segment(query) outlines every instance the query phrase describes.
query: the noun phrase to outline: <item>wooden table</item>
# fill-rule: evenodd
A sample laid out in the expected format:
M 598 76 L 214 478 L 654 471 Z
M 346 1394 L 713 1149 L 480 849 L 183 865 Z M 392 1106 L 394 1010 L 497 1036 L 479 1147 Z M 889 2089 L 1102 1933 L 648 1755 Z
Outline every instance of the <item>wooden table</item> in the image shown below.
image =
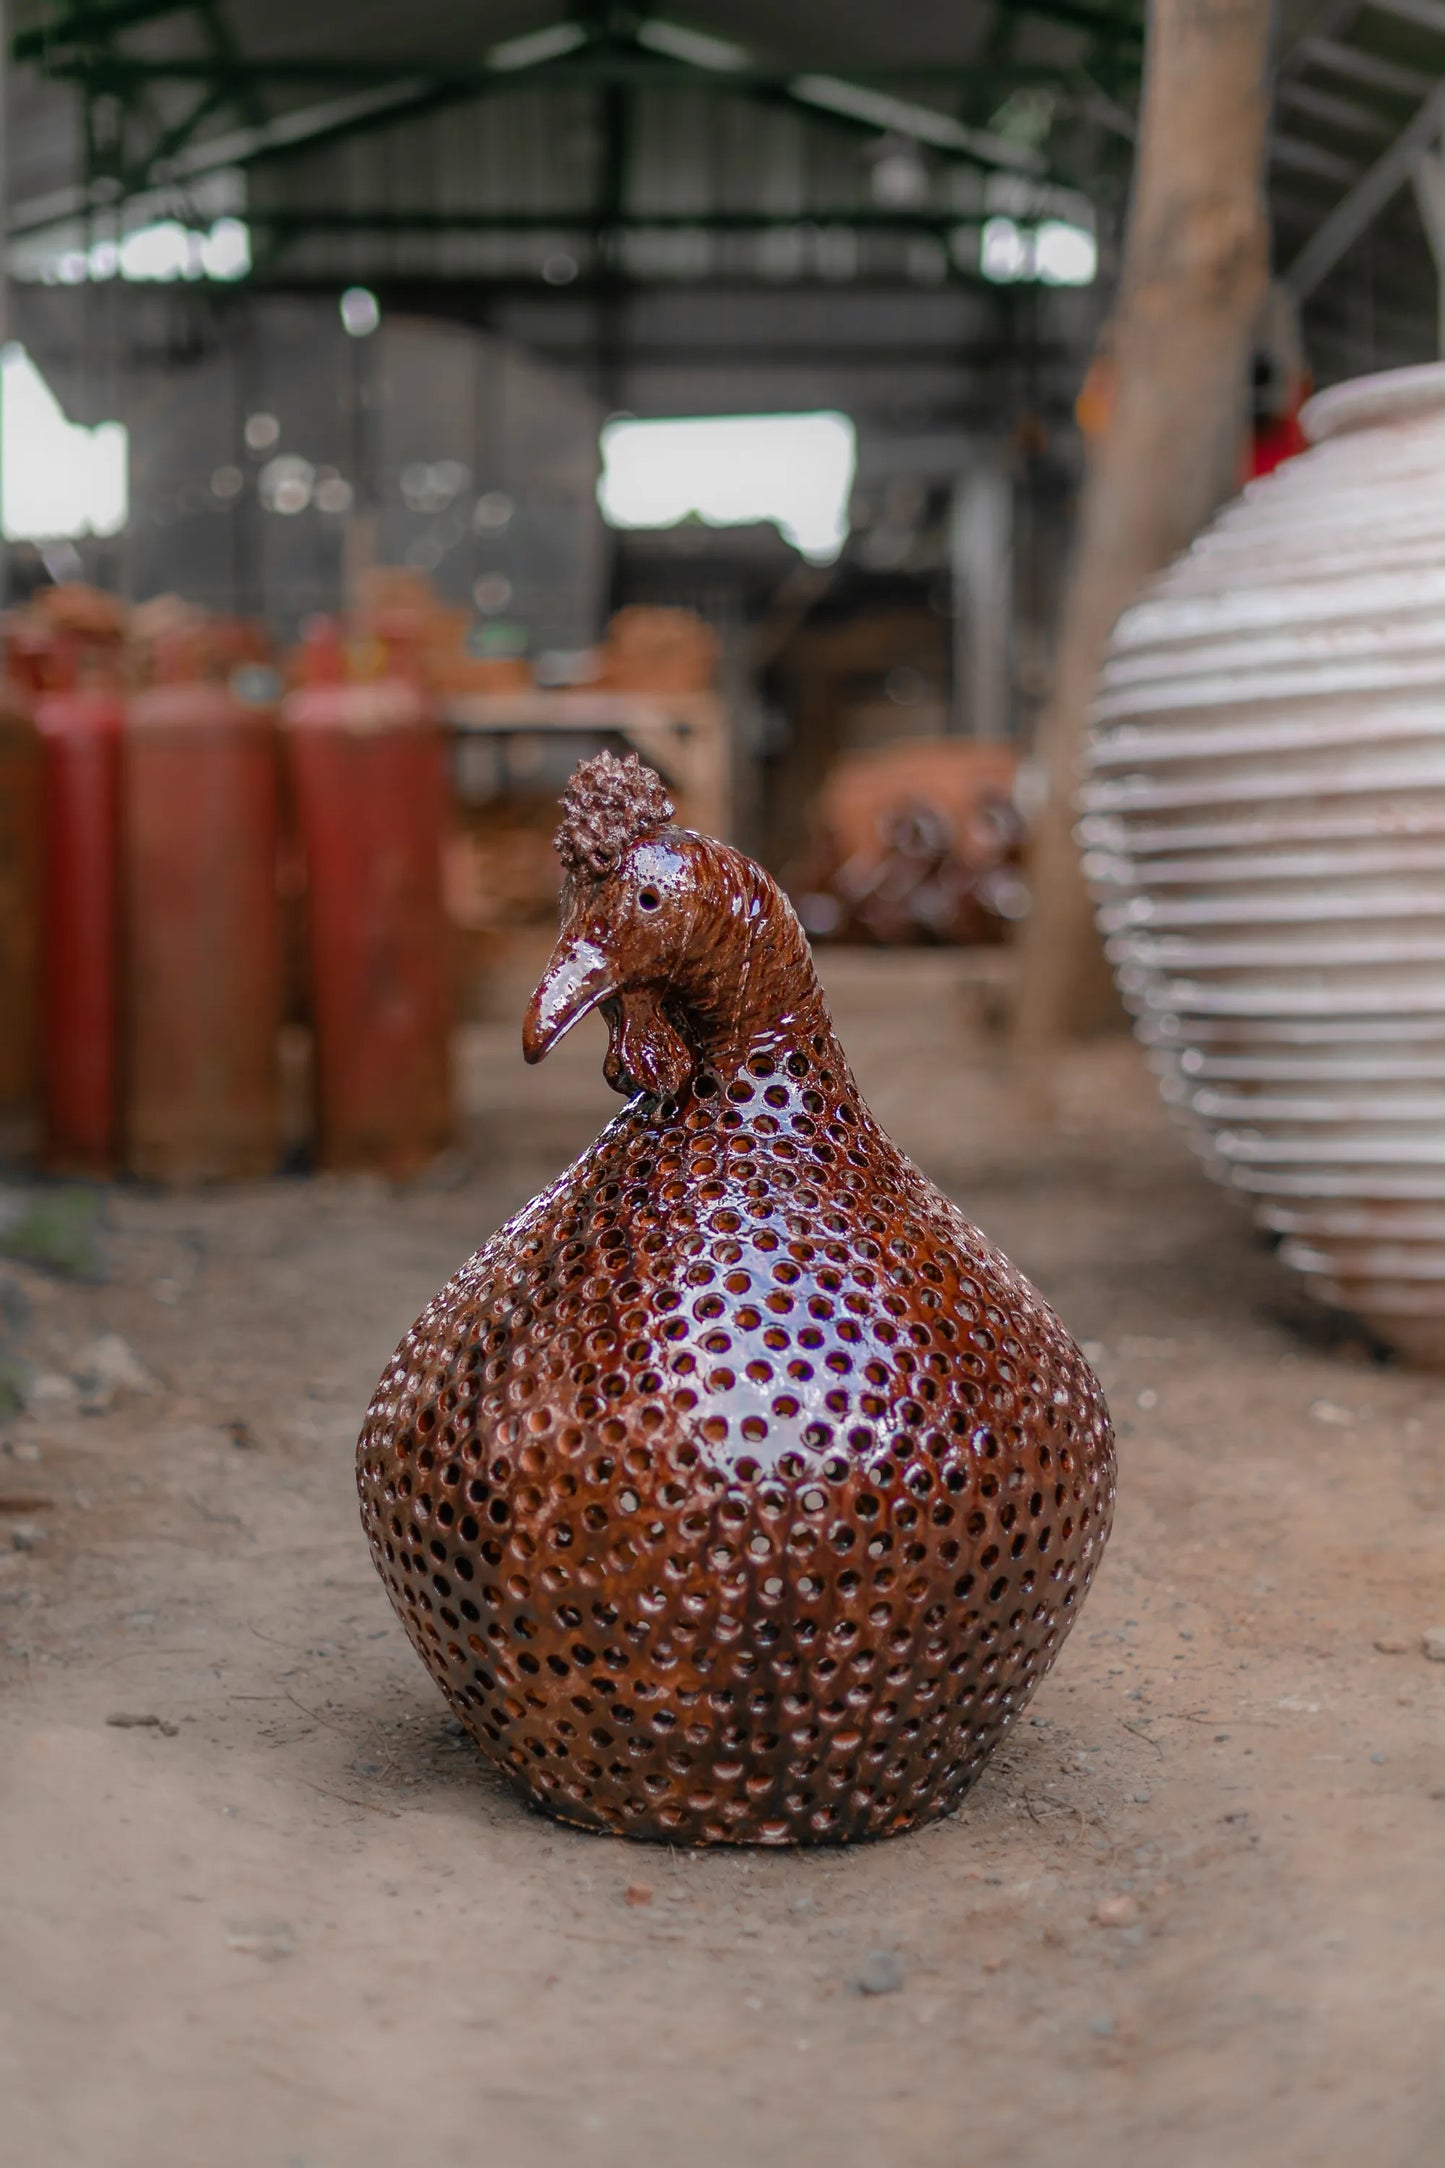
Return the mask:
M 546 733 L 610 734 L 618 736 L 654 766 L 677 795 L 680 815 L 692 827 L 726 838 L 731 822 L 731 751 L 725 703 L 714 693 L 657 694 L 586 689 L 548 690 L 540 689 L 505 693 L 452 695 L 443 705 L 443 720 L 460 737 L 515 737 Z

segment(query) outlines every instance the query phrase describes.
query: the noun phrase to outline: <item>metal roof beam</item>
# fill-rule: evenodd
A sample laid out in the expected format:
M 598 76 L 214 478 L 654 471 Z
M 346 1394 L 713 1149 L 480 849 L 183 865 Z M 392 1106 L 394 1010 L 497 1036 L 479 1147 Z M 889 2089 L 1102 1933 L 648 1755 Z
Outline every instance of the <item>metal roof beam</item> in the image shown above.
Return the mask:
M 1360 170 L 1358 163 L 1318 145 L 1287 136 L 1275 136 L 1269 147 L 1269 156 L 1272 164 L 1338 182 L 1351 183 L 1358 177 Z
M 246 56 L 229 59 L 214 53 L 158 56 L 107 52 L 71 54 L 55 61 L 44 71 L 55 78 L 89 82 L 94 87 L 119 87 L 160 81 L 209 82 L 221 75 L 235 82 L 300 86 L 341 85 L 372 86 L 396 81 L 399 62 L 358 60 L 345 57 L 293 55 L 271 59 Z M 523 81 L 523 75 L 475 68 L 448 72 L 448 79 L 471 88 Z M 587 81 L 597 80 L 599 71 L 589 66 L 585 71 Z M 549 70 L 547 80 L 554 81 L 559 71 Z
M 1438 34 L 1445 34 L 1445 0 L 1370 0 L 1370 5 L 1383 13 L 1421 26 Z
M 1372 106 L 1324 92 L 1302 83 L 1291 82 L 1279 87 L 1278 102 L 1327 126 L 1358 134 L 1388 138 L 1394 134 L 1398 125 L 1396 117 Z
M 82 3 L 43 25 L 16 34 L 10 49 L 16 62 L 42 60 L 58 46 L 94 45 L 117 32 L 171 14 L 190 12 L 196 0 L 125 0 L 110 6 L 87 6 Z
M 240 81 L 281 85 L 368 85 L 394 81 L 403 62 L 327 55 L 240 56 L 226 63 L 214 54 L 163 56 L 68 51 L 47 64 L 43 72 L 57 78 L 118 85 L 156 81 L 210 81 L 224 65 Z M 753 66 L 726 73 L 699 70 L 679 60 L 600 47 L 590 52 L 578 52 L 545 67 L 547 85 L 600 85 L 617 82 L 639 86 L 782 91 L 797 72 Z M 960 65 L 950 69 L 879 71 L 850 75 L 849 84 L 896 95 L 900 87 L 925 72 L 931 86 L 965 89 L 971 86 L 1068 85 L 1074 71 L 1047 63 L 1005 60 Z M 445 81 L 480 91 L 510 86 L 522 89 L 542 78 L 540 69 L 448 68 Z
M 54 57 L 51 39 L 42 39 L 33 53 L 53 74 L 78 78 L 87 88 L 126 91 L 161 79 L 198 81 L 212 92 L 203 107 L 213 110 L 218 92 L 227 99 L 253 98 L 262 80 L 366 85 L 348 94 L 265 119 L 252 107 L 250 125 L 175 150 L 167 159 L 169 181 L 183 182 L 206 173 L 285 156 L 450 105 L 537 82 L 605 87 L 627 83 L 705 86 L 784 105 L 802 114 L 876 134 L 905 134 L 945 157 L 1046 178 L 1050 162 L 1040 149 L 970 125 L 935 105 L 914 101 L 876 83 L 818 73 L 758 70 L 742 48 L 644 21 L 619 38 L 589 22 L 566 21 L 491 48 L 478 69 L 396 75 L 371 63 L 321 56 L 255 61 L 213 38 L 213 51 L 198 58 L 141 56 L 90 47 L 80 31 L 113 31 L 172 10 L 171 0 L 127 0 L 93 15 L 73 13 L 63 23 L 86 48 Z M 28 231 L 95 206 L 102 198 L 88 185 L 13 207 L 11 232 Z M 1123 37 L 1131 21 L 1082 0 L 1058 0 L 1058 7 Z M 647 50 L 634 40 L 641 31 L 657 49 L 662 28 L 661 50 Z M 113 206 L 118 198 L 112 181 L 102 199 Z M 1058 12 L 1052 3 L 1031 12 Z
M 1284 283 L 1298 301 L 1307 297 L 1367 230 L 1396 193 L 1410 179 L 1419 153 L 1432 148 L 1445 123 L 1445 81 L 1440 81 L 1392 145 L 1323 222 L 1286 273 Z
M 298 151 L 361 130 L 383 125 L 431 99 L 438 87 L 427 77 L 413 77 L 276 116 L 266 122 L 233 130 L 190 147 L 173 161 L 176 174 L 189 177 Z
M 1049 161 L 1038 149 L 971 127 L 948 113 L 832 75 L 804 73 L 788 77 L 782 91 L 789 103 L 810 110 L 818 109 L 887 134 L 898 135 L 985 165 L 1002 166 L 1033 174 L 1047 173 Z
M 1277 56 L 1274 73 L 1277 86 L 1290 79 L 1307 61 L 1307 48 L 1316 41 L 1335 37 L 1346 31 L 1360 11 L 1361 0 L 1320 0 L 1311 20 L 1290 45 Z
M 240 48 L 219 0 L 197 0 L 206 38 L 221 74 L 236 67 L 242 57 Z M 259 85 L 254 82 L 238 83 L 234 96 L 240 116 L 255 125 L 264 124 L 270 117 L 268 105 Z
M 171 161 L 171 178 L 179 179 L 284 156 L 454 104 L 543 81 L 557 87 L 572 78 L 565 58 L 541 71 L 483 69 L 464 75 L 406 77 L 277 116 L 269 121 L 194 144 Z M 998 157 L 985 157 L 990 140 L 936 109 L 920 107 L 841 79 L 709 74 L 684 69 L 671 72 L 668 80 L 780 101 L 795 111 L 874 134 L 884 130 L 886 114 L 900 133 L 910 119 L 913 133 L 940 153 L 973 163 L 1000 164 L 1006 151 L 1010 166 L 1044 179 L 1049 161 L 1031 149 L 997 139 Z M 11 232 L 27 231 L 87 207 L 91 200 L 84 190 L 65 192 L 14 207 Z M 131 64 L 123 59 L 90 80 L 125 82 Z M 187 63 L 186 73 L 211 81 L 228 63 L 214 59 L 199 72 Z M 593 71 L 575 79 L 595 88 L 603 79 Z
M 144 162 L 144 170 L 135 176 L 134 187 L 141 189 L 167 177 L 173 169 L 170 162 L 193 138 L 198 127 L 227 102 L 229 95 L 221 85 L 215 85 L 202 91 L 201 96 L 180 118 L 161 134 L 150 148 Z
M 1329 73 L 1345 77 L 1357 86 L 1367 87 L 1403 98 L 1418 99 L 1429 94 L 1435 79 L 1428 73 L 1324 37 L 1306 39 L 1298 50 L 1307 63 Z
M 946 235 L 978 223 L 959 212 L 884 208 L 871 205 L 811 206 L 802 211 L 724 210 L 666 213 L 622 211 L 613 215 L 589 205 L 522 211 L 377 207 L 376 209 L 303 205 L 293 208 L 253 206 L 245 214 L 254 227 L 295 229 L 304 234 L 497 232 L 569 235 L 605 234 L 611 231 L 749 233 L 825 228 Z
M 437 98 L 437 88 L 429 80 L 415 78 L 279 116 L 262 124 L 240 128 L 187 146 L 170 159 L 168 179 L 175 183 L 315 147 L 424 109 Z M 120 202 L 111 186 L 96 191 L 82 184 L 18 202 L 11 207 L 8 229 L 13 236 L 34 231 L 97 208 L 118 209 Z

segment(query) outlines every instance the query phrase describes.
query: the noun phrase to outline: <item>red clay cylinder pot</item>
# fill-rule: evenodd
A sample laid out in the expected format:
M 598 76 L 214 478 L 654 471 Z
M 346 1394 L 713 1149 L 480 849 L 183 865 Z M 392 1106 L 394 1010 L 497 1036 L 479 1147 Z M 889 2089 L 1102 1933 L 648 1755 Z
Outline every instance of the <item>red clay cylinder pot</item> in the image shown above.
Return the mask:
M 126 1149 L 131 1172 L 165 1182 L 249 1178 L 272 1172 L 280 1151 L 278 1060 L 282 978 L 278 882 L 278 759 L 274 708 L 242 701 L 227 685 L 208 681 L 174 659 L 160 667 L 167 678 L 134 695 L 129 705 L 124 768 L 126 1060 Z
M 449 798 L 443 738 L 431 704 L 420 688 L 397 676 L 366 682 L 310 682 L 289 695 L 283 711 L 286 752 L 306 874 L 306 948 L 314 1036 L 317 1161 L 322 1168 L 377 1171 L 396 1178 L 415 1171 L 448 1145 L 453 1125 L 450 1049 L 452 985 L 441 868 Z
M 29 1148 L 39 1091 L 39 1001 L 41 773 L 40 744 L 30 703 L 18 683 L 0 678 L 0 1152 Z
M 97 681 L 46 691 L 36 705 L 36 721 L 42 744 L 42 934 L 41 1051 L 44 1160 L 56 1172 L 105 1176 L 114 1171 L 118 1110 L 120 750 L 125 706 L 117 684 Z

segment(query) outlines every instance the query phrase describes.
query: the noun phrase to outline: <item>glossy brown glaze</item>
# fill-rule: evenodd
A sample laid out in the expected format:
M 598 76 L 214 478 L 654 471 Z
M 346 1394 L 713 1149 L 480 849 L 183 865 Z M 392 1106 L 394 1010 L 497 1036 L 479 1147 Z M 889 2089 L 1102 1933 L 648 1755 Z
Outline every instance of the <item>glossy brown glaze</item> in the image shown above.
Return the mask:
M 799 923 L 769 876 L 732 848 L 674 828 L 655 779 L 605 755 L 578 772 L 564 801 L 562 935 L 526 1018 L 523 1050 L 535 1061 L 592 1006 L 610 1020 L 609 1078 L 634 1094 L 587 1154 L 472 1257 L 423 1314 L 382 1377 L 358 1449 L 363 1518 L 382 1579 L 417 1650 L 482 1749 L 551 1814 L 599 1830 L 683 1843 L 840 1841 L 905 1830 L 956 1807 L 1058 1653 L 1096 1568 L 1113 1512 L 1113 1438 L 1098 1381 L 1043 1299 L 889 1141 L 864 1105 L 836 1038 Z

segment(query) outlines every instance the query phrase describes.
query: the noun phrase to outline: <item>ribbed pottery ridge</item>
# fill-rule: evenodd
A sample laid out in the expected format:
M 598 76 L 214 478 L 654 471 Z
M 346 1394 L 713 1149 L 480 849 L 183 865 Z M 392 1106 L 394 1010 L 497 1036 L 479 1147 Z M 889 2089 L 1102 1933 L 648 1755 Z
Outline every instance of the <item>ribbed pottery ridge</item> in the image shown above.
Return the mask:
M 1307 413 L 1312 449 L 1243 493 L 1119 622 L 1097 692 L 1080 830 L 1109 956 L 1136 1030 L 1209 1173 L 1250 1200 L 1261 1224 L 1284 1237 L 1280 1255 L 1324 1301 L 1359 1314 L 1411 1360 L 1445 1365 L 1445 365 L 1363 379 L 1322 393 Z
M 1351 430 L 1380 423 L 1402 423 L 1445 405 L 1445 363 L 1436 362 L 1358 378 L 1320 392 L 1305 406 L 1301 418 L 1306 434 L 1314 444 Z

